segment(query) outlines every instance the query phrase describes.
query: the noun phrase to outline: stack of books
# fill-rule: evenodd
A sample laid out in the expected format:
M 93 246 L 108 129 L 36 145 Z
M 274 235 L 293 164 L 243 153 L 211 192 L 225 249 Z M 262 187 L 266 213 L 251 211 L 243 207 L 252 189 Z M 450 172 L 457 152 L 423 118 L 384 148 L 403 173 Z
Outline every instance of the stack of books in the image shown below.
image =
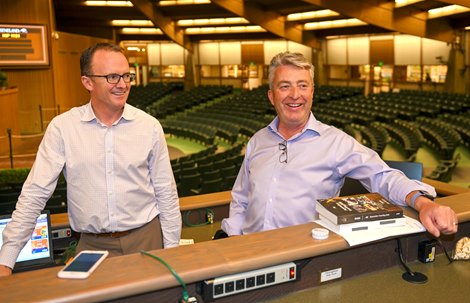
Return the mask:
M 339 233 L 369 230 L 389 227 L 406 226 L 406 219 L 403 214 L 403 209 L 400 207 L 391 203 L 378 193 L 363 194 L 348 196 L 337 197 L 328 199 L 319 199 L 316 208 L 319 215 L 319 219 L 323 222 L 333 231 Z

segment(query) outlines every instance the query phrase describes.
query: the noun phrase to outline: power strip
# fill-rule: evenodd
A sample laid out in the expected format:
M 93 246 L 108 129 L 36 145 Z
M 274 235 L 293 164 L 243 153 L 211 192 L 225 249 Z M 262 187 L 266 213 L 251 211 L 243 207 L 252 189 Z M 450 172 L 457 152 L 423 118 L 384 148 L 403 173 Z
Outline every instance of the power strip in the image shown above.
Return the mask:
M 220 298 L 245 292 L 257 289 L 297 280 L 297 267 L 294 262 L 287 263 L 242 273 L 219 277 L 209 280 L 203 281 L 201 289 L 200 289 L 203 299 L 208 302 Z
M 70 228 L 61 228 L 63 229 L 58 229 L 52 230 L 52 239 L 56 239 L 69 238 L 71 237 L 72 233 Z

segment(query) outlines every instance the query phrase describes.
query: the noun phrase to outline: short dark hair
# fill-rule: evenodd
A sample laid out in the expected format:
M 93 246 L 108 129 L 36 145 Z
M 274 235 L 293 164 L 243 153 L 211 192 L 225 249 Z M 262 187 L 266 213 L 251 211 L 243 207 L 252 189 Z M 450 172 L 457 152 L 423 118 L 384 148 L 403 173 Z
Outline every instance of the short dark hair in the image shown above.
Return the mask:
M 80 62 L 81 76 L 85 76 L 92 73 L 91 68 L 92 58 L 95 52 L 99 50 L 103 50 L 124 53 L 123 49 L 119 46 L 115 44 L 105 42 L 103 43 L 98 43 L 92 46 L 91 46 L 83 51 L 80 58 Z

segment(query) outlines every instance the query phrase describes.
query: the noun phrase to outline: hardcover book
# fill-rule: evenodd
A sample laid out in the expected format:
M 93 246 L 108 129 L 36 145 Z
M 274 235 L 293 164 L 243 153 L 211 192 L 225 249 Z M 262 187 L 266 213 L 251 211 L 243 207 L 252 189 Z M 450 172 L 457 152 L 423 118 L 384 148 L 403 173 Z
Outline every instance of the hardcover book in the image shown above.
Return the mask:
M 401 227 L 406 226 L 406 218 L 404 215 L 403 217 L 387 219 L 371 221 L 365 221 L 352 223 L 342 224 L 335 224 L 328 219 L 324 218 L 320 213 L 319 218 L 325 224 L 327 228 L 337 233 L 355 232 L 360 231 L 374 230 L 384 228 L 397 227 Z
M 346 224 L 358 222 L 382 220 L 403 217 L 403 209 L 400 207 L 391 203 L 378 193 L 366 193 L 368 194 L 363 194 L 325 199 L 319 199 L 316 205 L 316 209 L 318 213 L 335 224 Z

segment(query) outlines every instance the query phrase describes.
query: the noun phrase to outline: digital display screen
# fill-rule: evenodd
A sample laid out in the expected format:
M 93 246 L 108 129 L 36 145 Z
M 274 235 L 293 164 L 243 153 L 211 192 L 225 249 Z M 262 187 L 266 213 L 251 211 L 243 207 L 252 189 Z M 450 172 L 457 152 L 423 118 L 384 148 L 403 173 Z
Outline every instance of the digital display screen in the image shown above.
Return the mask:
M 101 254 L 87 253 L 83 253 L 75 258 L 64 270 L 64 271 L 85 272 L 86 272 L 91 269 L 96 262 L 104 255 Z
M 48 220 L 47 214 L 43 213 L 38 217 L 35 228 L 30 238 L 21 251 L 17 259 L 17 262 L 29 261 L 39 259 L 47 258 L 51 258 L 52 252 L 50 245 L 50 236 L 48 232 L 49 231 Z M 2 237 L 3 231 L 6 227 L 7 223 L 11 221 L 11 215 L 4 218 L 0 218 L 0 249 L 3 244 Z
M 0 66 L 8 66 L 37 65 L 48 65 L 48 52 L 46 36 L 46 27 L 41 25 L 10 25 L 0 24 Z

